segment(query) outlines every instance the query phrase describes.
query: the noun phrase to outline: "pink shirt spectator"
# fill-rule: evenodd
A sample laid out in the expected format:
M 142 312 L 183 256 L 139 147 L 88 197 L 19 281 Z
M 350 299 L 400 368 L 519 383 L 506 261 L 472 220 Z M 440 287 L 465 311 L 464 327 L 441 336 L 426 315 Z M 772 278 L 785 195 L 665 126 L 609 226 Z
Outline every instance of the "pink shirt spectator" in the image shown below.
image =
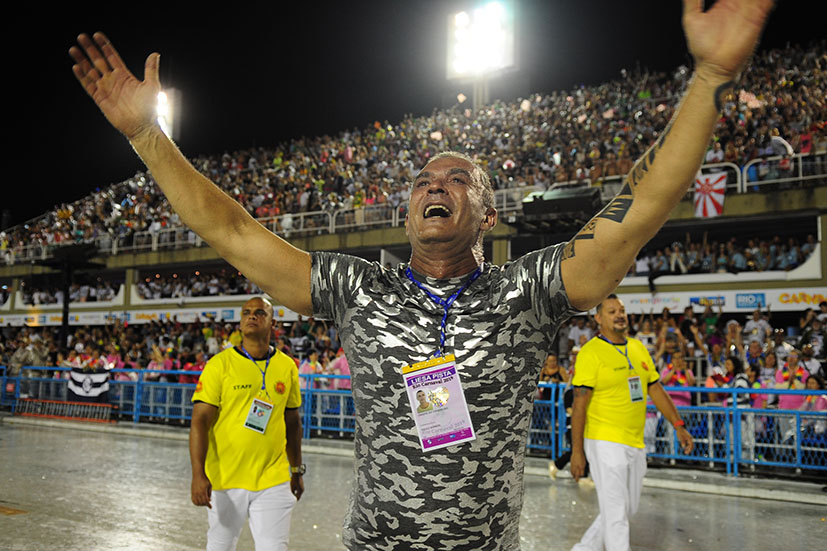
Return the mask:
M 799 365 L 793 374 L 787 364 L 778 370 L 776 374 L 776 383 L 775 388 L 780 389 L 785 389 L 804 390 L 806 382 L 809 376 L 809 372 L 803 367 Z M 805 395 L 789 395 L 779 394 L 778 408 L 781 409 L 795 410 L 799 409 L 806 399 Z M 790 381 L 790 376 L 794 376 L 794 381 Z
M 770 396 L 766 394 L 750 393 L 751 405 L 752 408 L 762 409 L 766 407 L 766 403 L 769 397 Z M 752 384 L 752 388 L 757 390 L 766 388 L 766 383 L 757 381 Z
M 341 355 L 332 362 L 331 367 L 333 373 L 337 375 L 346 375 L 349 377 L 351 373 L 349 368 L 349 364 L 345 356 Z M 337 390 L 351 390 L 351 381 L 349 378 L 345 379 L 345 378 L 340 379 L 336 378 L 334 384 Z
M 664 386 L 694 386 L 694 377 L 690 383 L 691 373 L 685 369 L 677 368 L 673 368 L 670 363 L 664 371 L 661 377 L 661 381 Z M 667 392 L 676 406 L 691 406 L 691 393 L 688 391 L 675 391 L 669 390 Z

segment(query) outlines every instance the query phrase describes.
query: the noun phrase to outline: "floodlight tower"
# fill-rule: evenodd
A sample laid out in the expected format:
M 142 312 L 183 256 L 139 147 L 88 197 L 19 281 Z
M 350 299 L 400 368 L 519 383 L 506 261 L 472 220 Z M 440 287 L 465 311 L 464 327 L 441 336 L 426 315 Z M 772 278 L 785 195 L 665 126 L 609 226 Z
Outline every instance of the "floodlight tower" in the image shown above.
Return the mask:
M 489 102 L 489 80 L 491 76 L 515 67 L 515 0 L 498 0 L 476 5 L 471 9 L 451 14 L 448 20 L 448 38 L 446 76 L 447 80 L 461 80 L 470 81 L 472 85 L 473 107 L 475 111 Z

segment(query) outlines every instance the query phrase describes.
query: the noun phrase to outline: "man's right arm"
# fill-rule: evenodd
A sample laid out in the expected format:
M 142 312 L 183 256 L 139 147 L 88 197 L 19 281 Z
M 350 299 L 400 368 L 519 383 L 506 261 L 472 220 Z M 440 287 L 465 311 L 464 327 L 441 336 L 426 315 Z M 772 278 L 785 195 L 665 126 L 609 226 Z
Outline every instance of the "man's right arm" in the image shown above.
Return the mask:
M 574 396 L 572 408 L 572 451 L 570 471 L 573 477 L 577 482 L 585 473 L 586 460 L 584 450 L 584 435 L 587 409 L 593 392 L 591 388 L 579 386 L 574 388 Z
M 181 219 L 229 262 L 278 302 L 299 313 L 312 314 L 310 287 L 311 255 L 294 247 L 263 227 L 242 207 L 196 170 L 162 131 L 157 123 L 155 111 L 160 84 L 158 73 L 160 55 L 151 53 L 146 62 L 144 81 L 138 81 L 131 73 L 107 38 L 101 33 L 95 33 L 93 42 L 86 34 L 78 37 L 79 47 L 70 48 L 70 54 L 75 60 L 73 71 L 81 84 L 112 125 L 126 137 L 143 161 Z
M 208 434 L 217 417 L 218 408 L 204 402 L 195 402 L 193 406 L 190 432 L 189 437 L 189 447 L 192 471 L 191 498 L 194 505 L 211 507 L 210 502 L 212 486 L 205 472 L 205 464 L 208 447 Z

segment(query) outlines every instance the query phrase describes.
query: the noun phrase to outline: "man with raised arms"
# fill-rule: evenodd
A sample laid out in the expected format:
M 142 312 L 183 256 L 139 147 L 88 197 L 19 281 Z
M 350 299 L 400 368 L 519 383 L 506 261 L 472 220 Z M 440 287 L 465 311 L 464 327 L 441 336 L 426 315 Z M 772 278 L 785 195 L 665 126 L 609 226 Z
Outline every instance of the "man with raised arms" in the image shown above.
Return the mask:
M 519 549 L 519 523 L 526 438 L 539 371 L 559 325 L 572 314 L 595 306 L 617 286 L 642 246 L 657 232 L 692 182 L 707 147 L 725 93 L 729 92 L 755 47 L 772 0 L 721 0 L 706 13 L 698 0 L 684 0 L 684 29 L 696 64 L 695 75 L 672 122 L 628 176 L 622 192 L 569 242 L 533 252 L 502 267 L 483 262 L 482 238 L 497 222 L 491 185 L 485 172 L 469 158 L 457 154 L 437 155 L 414 179 L 405 227 L 413 250 L 409 264 L 390 269 L 338 253 L 301 251 L 271 233 L 193 167 L 157 126 L 154 110 L 159 84 L 157 52 L 147 57 L 144 81 L 134 78 L 104 34 L 81 35 L 70 52 L 76 77 L 110 122 L 128 138 L 181 218 L 222 256 L 279 303 L 303 315 L 333 319 L 341 331 L 341 341 L 351 368 L 356 409 L 355 458 L 356 480 L 343 532 L 344 545 L 358 550 Z M 451 385 L 445 408 L 427 415 L 415 415 L 416 392 L 409 387 L 411 369 L 438 370 Z M 438 364 L 421 365 L 433 357 Z

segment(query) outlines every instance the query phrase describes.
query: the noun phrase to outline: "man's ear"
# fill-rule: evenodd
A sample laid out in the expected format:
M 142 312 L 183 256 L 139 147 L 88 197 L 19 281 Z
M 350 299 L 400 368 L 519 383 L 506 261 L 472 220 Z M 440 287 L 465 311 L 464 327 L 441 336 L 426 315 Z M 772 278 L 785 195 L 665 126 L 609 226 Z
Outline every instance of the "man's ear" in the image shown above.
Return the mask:
M 486 211 L 480 225 L 480 231 L 487 232 L 493 229 L 496 225 L 498 221 L 498 213 L 496 209 L 490 206 Z

